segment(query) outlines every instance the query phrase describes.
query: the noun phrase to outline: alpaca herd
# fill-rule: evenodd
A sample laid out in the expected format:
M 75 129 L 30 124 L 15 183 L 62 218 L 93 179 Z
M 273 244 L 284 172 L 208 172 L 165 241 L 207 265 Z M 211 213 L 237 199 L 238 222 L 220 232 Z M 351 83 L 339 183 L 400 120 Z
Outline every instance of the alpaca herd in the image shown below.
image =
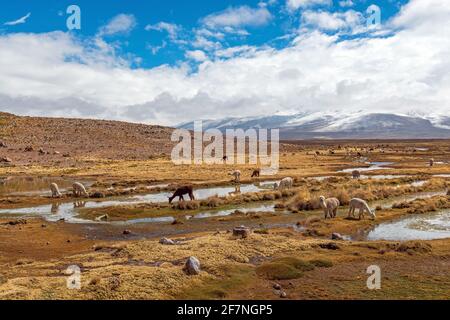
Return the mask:
M 79 197 L 83 196 L 85 197 L 89 197 L 89 195 L 84 185 L 78 182 L 74 182 L 72 186 L 73 194 L 74 197 Z M 60 191 L 58 184 L 54 183 L 51 183 L 50 185 L 51 197 L 54 198 L 59 198 L 63 197 L 62 193 Z
M 358 215 L 359 220 L 365 217 L 365 213 L 369 214 L 373 220 L 376 218 L 375 210 L 371 210 L 366 201 L 358 198 L 354 198 L 350 200 L 348 213 L 347 218 L 355 218 L 355 211 L 359 209 L 359 217 Z M 324 210 L 325 218 L 326 220 L 329 216 L 332 220 L 332 218 L 336 218 L 338 209 L 340 205 L 340 201 L 336 198 L 330 198 L 326 199 L 324 196 L 320 196 L 320 207 Z
M 362 199 L 354 198 L 349 201 L 349 209 L 347 218 L 355 218 L 355 211 L 358 210 L 358 217 L 360 220 L 365 217 L 366 212 L 372 219 L 376 218 L 375 210 L 370 209 L 369 205 Z M 319 202 L 320 206 L 323 210 L 325 219 L 332 219 L 337 217 L 338 210 L 341 204 L 339 199 L 333 197 L 327 198 L 324 196 L 319 196 Z M 193 185 L 185 185 L 177 188 L 172 196 L 168 197 L 169 203 L 170 205 L 177 196 L 180 201 L 184 201 L 184 196 L 188 195 L 191 201 L 195 200 Z M 290 177 L 287 177 L 282 179 L 279 183 L 274 183 L 273 189 L 282 191 L 283 190 L 294 188 L 294 179 Z M 90 196 L 83 184 L 75 181 L 72 186 L 72 192 L 74 197 L 88 197 Z M 52 198 L 59 198 L 63 197 L 57 184 L 55 183 L 51 183 L 50 188 Z M 241 170 L 235 170 L 229 173 L 233 178 L 233 182 L 238 186 L 241 180 Z M 356 170 L 352 172 L 353 179 L 359 179 L 361 175 L 359 171 Z M 255 169 L 250 177 L 260 177 L 260 169 Z M 240 193 L 240 188 L 236 188 L 236 193 Z

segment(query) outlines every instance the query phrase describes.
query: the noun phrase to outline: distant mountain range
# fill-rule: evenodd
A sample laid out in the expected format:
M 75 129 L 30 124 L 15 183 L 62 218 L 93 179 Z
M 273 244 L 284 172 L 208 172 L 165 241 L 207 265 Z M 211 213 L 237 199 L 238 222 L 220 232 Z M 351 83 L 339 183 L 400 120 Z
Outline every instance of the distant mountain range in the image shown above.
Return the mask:
M 352 113 L 336 112 L 307 112 L 291 115 L 275 115 L 255 117 L 233 118 L 228 118 L 220 120 L 203 120 L 203 130 L 214 128 L 221 130 L 232 129 L 267 128 L 265 129 L 280 128 L 280 139 L 395 139 L 450 138 L 450 115 L 423 115 L 415 114 L 407 115 L 388 113 L 371 113 L 361 111 Z M 193 129 L 193 122 L 179 125 L 178 128 Z

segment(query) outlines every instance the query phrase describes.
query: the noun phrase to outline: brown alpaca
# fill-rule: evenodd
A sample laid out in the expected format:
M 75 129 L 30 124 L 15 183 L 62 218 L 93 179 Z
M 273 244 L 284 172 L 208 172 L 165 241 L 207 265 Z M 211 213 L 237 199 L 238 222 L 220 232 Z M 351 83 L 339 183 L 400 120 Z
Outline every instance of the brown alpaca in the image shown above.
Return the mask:
M 193 187 L 191 186 L 182 186 L 177 189 L 171 197 L 169 197 L 169 203 L 173 203 L 172 202 L 174 198 L 179 197 L 180 202 L 182 199 L 184 202 L 184 195 L 188 194 L 191 200 L 191 201 L 196 199 L 195 198 L 193 192 Z
M 255 177 L 260 177 L 260 169 L 255 169 L 257 170 L 254 170 L 251 176 L 252 178 Z

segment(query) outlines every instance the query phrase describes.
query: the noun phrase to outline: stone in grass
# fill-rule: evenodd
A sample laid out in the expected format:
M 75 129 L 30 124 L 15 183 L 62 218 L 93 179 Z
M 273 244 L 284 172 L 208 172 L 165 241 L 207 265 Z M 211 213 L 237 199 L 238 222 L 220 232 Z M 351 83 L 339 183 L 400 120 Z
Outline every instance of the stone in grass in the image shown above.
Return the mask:
M 183 269 L 186 274 L 191 275 L 198 275 L 200 272 L 200 261 L 195 257 L 192 256 L 188 258 Z
M 340 248 L 336 243 L 330 242 L 328 243 L 323 243 L 318 245 L 323 249 L 334 250 L 339 250 Z
M 248 238 L 249 237 L 251 232 L 250 228 L 243 226 L 238 226 L 240 227 L 235 227 L 233 230 L 233 236 L 244 238 Z
M 339 241 L 345 240 L 344 238 L 341 234 L 337 233 L 332 233 L 331 239 L 334 240 L 341 240 Z
M 160 244 L 165 245 L 176 245 L 176 242 L 174 240 L 170 239 L 163 237 L 165 238 L 161 238 L 159 241 Z

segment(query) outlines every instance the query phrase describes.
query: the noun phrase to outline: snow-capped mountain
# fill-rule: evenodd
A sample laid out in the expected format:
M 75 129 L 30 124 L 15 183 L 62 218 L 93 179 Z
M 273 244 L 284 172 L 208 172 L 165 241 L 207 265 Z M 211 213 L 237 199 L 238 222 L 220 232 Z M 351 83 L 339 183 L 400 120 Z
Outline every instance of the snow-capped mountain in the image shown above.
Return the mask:
M 382 139 L 433 138 L 450 138 L 450 116 L 444 115 L 429 115 L 425 116 L 385 113 L 371 113 L 364 111 L 345 113 L 336 111 L 328 112 L 307 112 L 291 115 L 275 115 L 255 117 L 229 118 L 218 120 L 207 120 L 202 122 L 204 130 L 215 128 L 222 130 L 229 129 L 270 128 L 279 128 L 281 139 L 311 139 L 315 138 L 332 139 L 373 139 L 378 138 Z M 179 126 L 181 128 L 192 129 L 194 123 L 186 123 Z

